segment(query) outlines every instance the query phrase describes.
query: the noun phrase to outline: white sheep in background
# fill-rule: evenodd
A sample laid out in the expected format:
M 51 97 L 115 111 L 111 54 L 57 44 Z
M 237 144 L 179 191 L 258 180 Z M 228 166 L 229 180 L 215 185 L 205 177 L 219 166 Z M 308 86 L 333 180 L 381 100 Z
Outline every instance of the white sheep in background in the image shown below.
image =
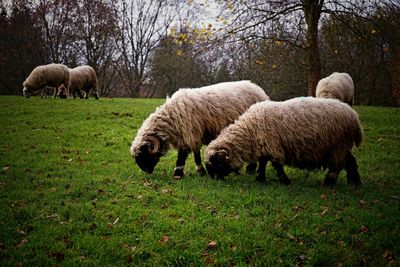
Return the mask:
M 350 75 L 346 73 L 342 73 L 334 72 L 329 76 L 322 79 L 318 82 L 316 89 L 316 98 L 330 98 L 337 99 L 352 106 L 354 103 L 354 86 L 353 81 Z
M 91 67 L 87 65 L 83 66 L 79 66 L 73 69 L 69 69 L 70 73 L 70 91 L 75 98 L 75 93 L 77 93 L 79 97 L 87 99 L 89 95 L 90 90 L 92 90 L 94 97 L 98 100 L 98 83 L 97 76 L 95 70 Z M 85 91 L 85 95 L 82 97 L 80 90 Z
M 69 89 L 70 77 L 68 67 L 62 64 L 55 64 L 51 64 L 39 66 L 32 70 L 30 74 L 23 83 L 23 95 L 28 98 L 33 94 L 37 93 L 38 91 L 42 91 L 43 87 L 47 86 L 56 88 L 54 89 L 53 99 L 56 95 L 59 87 L 64 86 L 68 96 Z
M 236 82 L 227 82 L 194 89 L 181 89 L 172 95 L 169 99 L 144 121 L 131 145 L 130 152 L 141 169 L 149 173 L 152 173 L 161 156 L 165 155 L 171 145 L 178 150 L 178 157 L 174 174 L 174 179 L 181 179 L 184 175 L 183 171 L 186 159 L 189 153 L 193 151 L 197 171 L 201 176 L 206 173 L 201 162 L 200 150 L 203 144 L 207 144 L 217 136 L 221 130 L 233 122 L 254 103 L 270 99 L 263 89 L 249 81 L 238 81 Z
M 237 172 L 242 166 L 244 162 L 252 162 L 259 161 L 257 181 L 266 182 L 265 171 L 267 162 L 271 161 L 277 172 L 280 183 L 289 184 L 290 182 L 283 169 L 283 165 L 288 165 L 303 169 L 329 168 L 324 183 L 328 185 L 335 185 L 340 171 L 344 168 L 347 173 L 347 180 L 349 184 L 359 185 L 360 181 L 356 160 L 351 151 L 353 145 L 359 146 L 363 138 L 363 132 L 359 120 L 358 115 L 350 106 L 335 99 L 321 99 L 309 97 L 301 97 L 282 102 L 265 101 L 253 105 L 233 124 L 224 129 L 217 138 L 208 145 L 205 152 L 205 161 L 207 170 L 211 176 L 221 179 L 233 171 Z

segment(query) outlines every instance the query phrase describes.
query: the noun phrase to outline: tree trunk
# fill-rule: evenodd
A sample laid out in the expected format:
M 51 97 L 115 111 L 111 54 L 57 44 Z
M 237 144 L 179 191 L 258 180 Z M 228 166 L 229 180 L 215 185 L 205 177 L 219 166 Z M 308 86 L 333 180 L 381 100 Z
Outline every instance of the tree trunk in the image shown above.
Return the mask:
M 321 75 L 321 67 L 319 50 L 318 41 L 318 24 L 324 0 L 303 0 L 302 3 L 303 5 L 303 9 L 307 26 L 307 30 L 306 34 L 307 38 L 306 49 L 308 69 L 308 77 L 307 96 L 315 96 L 316 87 Z

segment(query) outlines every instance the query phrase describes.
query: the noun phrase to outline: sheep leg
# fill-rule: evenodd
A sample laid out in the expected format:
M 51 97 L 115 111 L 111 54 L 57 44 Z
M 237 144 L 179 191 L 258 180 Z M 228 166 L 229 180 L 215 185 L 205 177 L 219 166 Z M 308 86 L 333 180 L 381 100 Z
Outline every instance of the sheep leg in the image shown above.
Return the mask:
M 336 168 L 329 168 L 326 176 L 324 180 L 324 185 L 327 186 L 335 186 L 336 184 L 339 172 Z
M 200 151 L 194 151 L 193 154 L 194 154 L 194 158 L 196 166 L 196 170 L 199 176 L 203 176 L 206 175 L 206 172 L 202 164 Z
M 278 179 L 280 184 L 287 185 L 288 185 L 292 182 L 291 181 L 287 176 L 285 172 L 284 173 L 283 165 L 275 162 L 272 162 L 272 164 L 275 169 L 277 173 Z
M 352 185 L 356 185 L 357 186 L 361 184 L 360 177 L 356 160 L 354 156 L 352 155 L 351 151 L 349 151 L 346 156 L 345 163 L 345 169 L 347 173 L 347 183 Z
M 77 89 L 79 90 L 76 91 L 80 99 L 83 99 L 83 97 L 81 93 L 81 90 Z
M 250 175 L 252 175 L 256 173 L 257 165 L 257 163 L 249 163 L 246 168 L 246 173 Z
M 54 87 L 53 96 L 52 98 L 56 98 L 58 92 L 58 88 L 56 87 Z
M 258 167 L 256 181 L 262 183 L 266 183 L 266 177 L 265 173 L 266 169 L 266 166 L 268 162 L 268 159 L 265 157 L 263 157 L 259 159 L 259 165 Z
M 178 150 L 178 158 L 176 164 L 176 168 L 175 166 L 173 178 L 179 180 L 183 178 L 184 174 L 184 169 L 185 163 L 189 153 L 185 151 L 181 150 Z

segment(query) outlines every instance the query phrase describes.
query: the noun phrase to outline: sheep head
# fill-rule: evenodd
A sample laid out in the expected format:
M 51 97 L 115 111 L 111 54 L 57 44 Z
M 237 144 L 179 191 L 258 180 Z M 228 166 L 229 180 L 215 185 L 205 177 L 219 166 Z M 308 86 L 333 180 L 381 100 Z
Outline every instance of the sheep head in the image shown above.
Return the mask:
M 31 93 L 30 92 L 29 88 L 24 86 L 23 91 L 23 95 L 24 97 L 29 98 Z
M 231 166 L 229 153 L 228 151 L 224 149 L 220 149 L 220 150 L 215 151 L 210 155 L 208 159 L 205 163 L 208 174 L 213 178 L 220 179 L 222 179 L 229 174 L 235 170 Z
M 144 171 L 150 174 L 153 172 L 155 167 L 158 162 L 160 157 L 162 156 L 161 149 L 161 144 L 159 139 L 155 136 L 151 135 L 148 135 L 143 137 L 142 141 L 137 151 L 134 155 L 135 160 L 139 167 Z

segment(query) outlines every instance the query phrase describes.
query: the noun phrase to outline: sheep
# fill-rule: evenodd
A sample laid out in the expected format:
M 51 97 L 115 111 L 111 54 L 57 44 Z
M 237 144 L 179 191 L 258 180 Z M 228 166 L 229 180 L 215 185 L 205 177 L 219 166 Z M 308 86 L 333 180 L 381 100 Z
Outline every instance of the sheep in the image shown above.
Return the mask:
M 31 95 L 41 91 L 43 87 L 47 86 L 56 88 L 54 91 L 53 98 L 55 98 L 59 87 L 64 86 L 68 96 L 70 79 L 70 75 L 68 69 L 68 67 L 62 64 L 56 64 L 52 63 L 52 64 L 37 66 L 39 67 L 34 68 L 30 74 L 23 83 L 23 94 L 27 99 Z
M 95 71 L 91 66 L 86 65 L 84 66 L 79 66 L 73 69 L 69 69 L 70 75 L 70 91 L 75 99 L 76 92 L 79 97 L 87 99 L 89 95 L 91 89 L 94 96 L 98 100 L 98 83 L 97 76 Z M 85 95 L 82 97 L 80 90 L 85 91 Z
M 352 106 L 354 103 L 354 86 L 353 81 L 350 75 L 346 73 L 342 73 L 334 72 L 329 76 L 322 79 L 318 82 L 316 89 L 316 98 L 332 98 L 337 99 Z
M 236 119 L 254 103 L 262 101 L 269 100 L 269 98 L 262 88 L 248 81 L 238 81 L 234 82 L 226 82 L 193 89 L 181 89 L 174 93 L 170 98 L 144 121 L 130 147 L 130 152 L 133 157 L 140 168 L 144 171 L 151 174 L 159 160 L 168 150 L 172 146 L 178 150 L 178 156 L 173 176 L 174 179 L 181 179 L 184 175 L 184 165 L 189 153 L 193 152 L 196 166 L 196 170 L 199 175 L 205 175 L 206 172 L 202 165 L 200 151 L 202 144 L 207 144 L 217 136 L 221 130 L 230 124 Z M 249 170 L 255 166 L 250 164 Z
M 340 171 L 344 168 L 347 173 L 347 180 L 349 184 L 357 185 L 361 184 L 356 160 L 351 151 L 354 143 L 358 148 L 363 140 L 363 131 L 359 121 L 358 115 L 350 106 L 335 99 L 321 99 L 310 97 L 302 97 L 280 102 L 265 101 L 253 105 L 231 125 L 221 131 L 220 135 L 209 144 L 205 151 L 205 162 L 208 173 L 214 178 L 222 179 L 233 171 L 238 172 L 245 161 L 254 162 L 258 160 L 259 164 L 256 181 L 266 183 L 265 171 L 267 162 L 271 161 L 273 166 L 276 170 L 281 184 L 287 184 L 291 182 L 283 169 L 283 165 L 288 165 L 302 169 L 308 169 L 329 168 L 324 181 L 325 185 L 331 186 L 335 185 Z

